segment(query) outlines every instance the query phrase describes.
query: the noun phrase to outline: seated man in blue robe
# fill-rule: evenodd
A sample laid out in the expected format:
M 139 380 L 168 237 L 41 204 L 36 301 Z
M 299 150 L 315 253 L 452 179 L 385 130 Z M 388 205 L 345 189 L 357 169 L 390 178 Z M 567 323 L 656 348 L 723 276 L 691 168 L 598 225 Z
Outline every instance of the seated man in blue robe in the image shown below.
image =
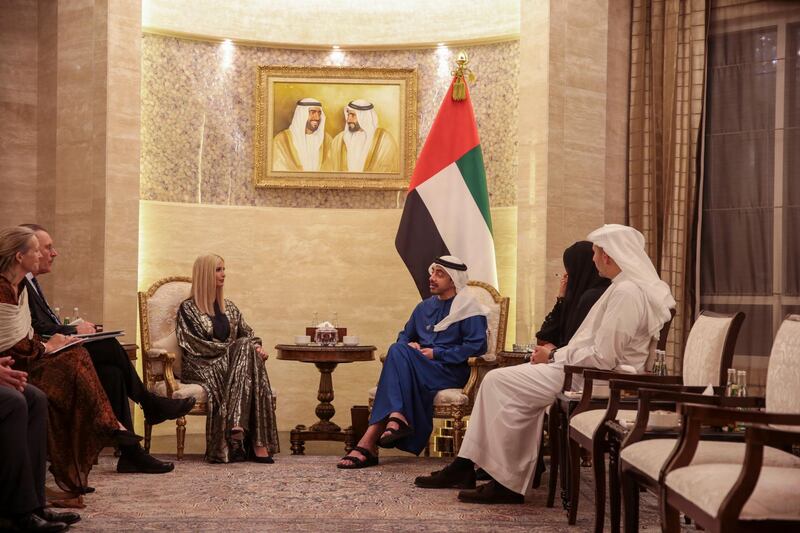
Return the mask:
M 358 445 L 336 465 L 344 470 L 378 465 L 377 445 L 386 448 L 397 448 L 417 455 L 424 449 L 432 430 L 433 399 L 440 390 L 451 388 L 462 388 L 467 382 L 470 372 L 468 358 L 485 354 L 487 347 L 487 309 L 465 290 L 468 281 L 467 266 L 455 256 L 442 256 L 434 261 L 429 268 L 429 285 L 432 296 L 419 303 L 395 343 L 390 346 L 379 380 L 370 419 L 370 425 Z

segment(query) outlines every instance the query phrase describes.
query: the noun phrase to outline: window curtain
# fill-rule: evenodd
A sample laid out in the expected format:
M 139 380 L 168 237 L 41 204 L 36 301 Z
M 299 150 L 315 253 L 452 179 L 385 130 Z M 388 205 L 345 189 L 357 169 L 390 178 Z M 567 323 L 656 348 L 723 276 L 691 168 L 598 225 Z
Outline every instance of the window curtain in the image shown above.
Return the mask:
M 699 175 L 698 158 L 698 142 L 703 114 L 708 18 L 707 0 L 633 0 L 632 5 L 628 169 L 628 223 L 644 233 L 648 253 L 661 277 L 671 287 L 677 306 L 667 346 L 668 362 L 673 373 L 681 367 L 682 348 L 694 318 L 695 297 L 694 276 L 696 257 L 696 235 Z
M 746 316 L 736 349 L 735 367 L 748 370 L 748 389 L 760 394 L 764 383 L 773 336 L 785 314 L 800 312 L 800 156 L 800 2 L 785 0 L 712 0 L 710 8 L 708 55 L 708 76 L 704 124 L 699 235 L 699 291 L 701 308 L 722 312 L 744 311 Z

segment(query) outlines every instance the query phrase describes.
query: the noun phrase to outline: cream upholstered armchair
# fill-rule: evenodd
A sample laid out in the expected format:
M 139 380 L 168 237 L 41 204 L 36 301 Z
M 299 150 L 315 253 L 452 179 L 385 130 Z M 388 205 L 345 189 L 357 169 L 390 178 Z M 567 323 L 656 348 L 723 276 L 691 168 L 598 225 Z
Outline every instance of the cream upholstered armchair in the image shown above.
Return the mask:
M 740 410 L 732 407 L 688 404 L 682 406 L 683 423 L 680 438 L 660 475 L 661 487 L 662 531 L 680 531 L 678 511 L 682 511 L 704 529 L 714 532 L 757 531 L 800 531 L 800 458 L 785 451 L 800 443 L 800 315 L 789 315 L 782 323 L 775 337 L 769 359 L 766 386 L 766 411 Z M 734 443 L 725 450 L 717 446 L 704 452 L 700 435 L 703 426 L 724 426 L 737 423 L 748 424 L 745 443 Z M 638 490 L 626 495 L 626 500 L 638 496 Z
M 469 358 L 470 375 L 466 384 L 462 389 L 446 389 L 438 392 L 434 399 L 434 418 L 453 419 L 453 437 L 454 453 L 458 452 L 464 432 L 463 418 L 470 415 L 479 386 L 487 372 L 497 366 L 496 354 L 504 350 L 510 298 L 502 296 L 492 285 L 477 281 L 469 281 L 466 289 L 480 302 L 491 310 L 487 318 L 488 333 L 487 352 L 482 356 Z M 369 405 L 371 410 L 377 387 L 369 391 Z M 381 356 L 382 362 L 386 356 Z
M 206 415 L 208 411 L 208 397 L 204 388 L 197 384 L 180 383 L 182 350 L 178 344 L 176 333 L 176 322 L 178 309 L 181 303 L 190 296 L 192 278 L 186 277 L 167 277 L 157 281 L 145 292 L 138 292 L 141 342 L 143 351 L 143 372 L 145 385 L 150 392 L 170 398 L 182 398 L 195 397 L 196 403 L 189 415 Z M 184 453 L 186 417 L 176 419 L 177 451 L 178 460 L 182 459 Z M 145 422 L 145 449 L 149 451 L 151 439 L 152 426 Z

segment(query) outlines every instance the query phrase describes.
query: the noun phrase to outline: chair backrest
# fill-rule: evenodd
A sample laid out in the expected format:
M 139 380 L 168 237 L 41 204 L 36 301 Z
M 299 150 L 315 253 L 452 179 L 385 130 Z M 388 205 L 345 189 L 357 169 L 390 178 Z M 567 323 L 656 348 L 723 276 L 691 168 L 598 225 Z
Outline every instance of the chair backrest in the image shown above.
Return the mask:
M 650 344 L 648 357 L 645 363 L 644 370 L 647 372 L 651 372 L 654 366 L 656 355 L 656 350 L 665 350 L 672 322 L 676 314 L 676 311 L 673 307 L 670 311 L 670 318 L 661 328 L 658 339 L 652 339 Z
M 689 333 L 684 351 L 682 372 L 683 384 L 689 386 L 704 386 L 710 384 L 717 386 L 725 385 L 727 377 L 727 371 L 731 366 L 736 342 L 745 315 L 741 312 L 733 314 L 724 314 L 705 311 L 701 311 Z
M 781 324 L 773 342 L 768 365 L 765 402 L 767 411 L 781 413 L 800 414 L 800 315 L 795 314 L 787 316 Z M 797 431 L 797 426 L 785 426 L 787 430 Z
M 491 309 L 487 318 L 488 333 L 487 352 L 483 357 L 487 360 L 495 360 L 497 353 L 504 350 L 508 317 L 509 298 L 501 296 L 495 288 L 488 284 L 478 281 L 469 281 L 466 290 L 481 303 Z
M 178 308 L 183 301 L 191 296 L 191 277 L 167 277 L 156 282 L 145 292 L 139 292 L 139 305 L 141 341 L 145 358 L 150 349 L 162 349 L 175 354 L 174 373 L 179 377 L 181 370 L 182 350 L 178 344 L 176 333 L 176 324 Z

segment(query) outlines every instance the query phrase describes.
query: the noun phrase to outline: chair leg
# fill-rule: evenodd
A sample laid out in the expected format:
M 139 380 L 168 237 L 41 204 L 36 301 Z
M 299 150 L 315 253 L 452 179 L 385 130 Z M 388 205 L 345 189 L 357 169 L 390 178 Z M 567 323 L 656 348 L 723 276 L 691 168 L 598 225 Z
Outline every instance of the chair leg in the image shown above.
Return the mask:
M 623 471 L 621 474 L 621 487 L 624 509 L 624 533 L 638 533 L 639 513 L 639 498 L 640 494 L 638 485 L 631 476 Z
M 557 482 L 559 473 L 560 447 L 560 429 L 558 425 L 559 416 L 553 411 L 553 407 L 548 418 L 548 428 L 550 443 L 550 472 L 548 480 L 548 490 L 546 506 L 551 509 L 554 506 Z
M 182 460 L 184 453 L 185 440 L 186 428 L 186 421 L 185 417 L 181 417 L 176 420 L 177 449 L 177 460 Z
M 592 460 L 592 464 L 594 476 L 595 498 L 595 520 L 594 531 L 597 533 L 602 533 L 604 528 L 605 520 L 606 489 L 606 479 L 604 449 L 604 437 L 596 434 L 593 440 Z
M 458 455 L 463 437 L 463 424 L 462 415 L 460 410 L 455 410 L 453 417 L 453 451 L 456 456 Z
M 680 522 L 680 514 L 678 510 L 666 503 L 663 504 L 662 511 L 662 515 L 661 519 L 662 527 L 662 531 L 666 533 L 679 533 L 681 529 Z
M 610 439 L 606 442 L 608 446 L 609 466 L 608 482 L 610 513 L 611 533 L 619 533 L 620 529 L 621 505 L 620 498 L 619 443 L 615 440 L 613 444 Z
M 568 490 L 569 498 L 568 521 L 569 525 L 575 525 L 577 517 L 577 512 L 580 488 L 580 466 L 581 446 L 570 437 L 568 441 L 569 449 L 569 454 L 570 461 Z
M 543 424 L 539 439 L 539 445 L 532 486 L 535 489 L 541 487 L 541 478 L 545 469 L 544 458 L 545 429 Z
M 152 425 L 145 422 L 144 433 L 144 448 L 146 453 L 149 453 L 151 445 Z

